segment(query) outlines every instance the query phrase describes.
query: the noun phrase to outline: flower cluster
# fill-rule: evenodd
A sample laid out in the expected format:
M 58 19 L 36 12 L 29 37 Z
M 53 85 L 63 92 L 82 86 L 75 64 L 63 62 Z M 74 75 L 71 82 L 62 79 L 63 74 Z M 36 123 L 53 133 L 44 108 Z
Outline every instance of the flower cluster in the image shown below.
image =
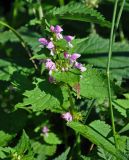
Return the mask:
M 55 70 L 55 72 L 61 71 L 64 72 L 69 70 L 73 68 L 79 69 L 81 73 L 82 72 L 86 71 L 86 69 L 81 63 L 77 62 L 77 60 L 81 55 L 77 53 L 70 54 L 69 55 L 68 50 L 73 47 L 72 40 L 76 37 L 68 35 L 64 36 L 63 37 L 62 31 L 63 33 L 63 29 L 58 25 L 54 26 L 50 26 L 49 32 L 50 30 L 51 37 L 47 39 L 45 38 L 39 38 L 39 42 L 50 51 L 50 54 L 48 56 L 49 58 L 44 60 L 45 66 L 47 70 L 48 68 L 49 74 L 49 82 L 51 82 L 55 81 L 53 77 L 52 78 L 52 74 Z M 58 45 L 59 40 L 60 41 L 64 41 L 62 42 L 66 43 L 66 47 L 65 48 Z

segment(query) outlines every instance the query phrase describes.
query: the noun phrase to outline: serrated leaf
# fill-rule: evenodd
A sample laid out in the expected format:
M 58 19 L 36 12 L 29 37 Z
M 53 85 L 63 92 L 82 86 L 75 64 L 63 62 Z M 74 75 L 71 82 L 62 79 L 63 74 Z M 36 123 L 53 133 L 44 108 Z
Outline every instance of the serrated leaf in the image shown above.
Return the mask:
M 1 147 L 0 145 L 0 158 L 3 159 L 7 158 L 7 155 L 10 154 L 10 153 L 13 149 L 9 147 Z
M 57 137 L 57 135 L 51 132 L 50 132 L 46 135 L 44 135 L 44 141 L 47 143 L 52 145 L 61 144 L 61 140 Z
M 63 72 L 57 71 L 59 72 L 53 72 L 52 76 L 56 79 L 56 81 L 60 82 L 64 82 L 70 85 L 71 86 L 73 86 L 79 83 L 80 79 L 80 74 L 73 73 L 75 72 L 73 71 L 69 71 Z
M 109 45 L 109 39 L 106 39 L 99 36 L 98 34 L 92 33 L 89 37 L 81 39 L 77 39 L 73 40 L 73 42 L 74 48 L 70 49 L 73 53 L 73 49 L 74 50 L 78 53 L 83 54 L 81 55 L 88 54 L 97 54 L 101 53 L 100 56 L 103 53 L 108 53 Z M 125 52 L 129 51 L 129 47 L 128 43 L 124 42 L 115 42 L 112 47 L 112 51 L 115 52 Z
M 117 111 L 120 112 L 121 115 L 125 117 L 129 117 L 129 99 L 116 99 L 118 100 L 114 100 L 113 103 L 114 106 Z
M 100 147 L 98 147 L 98 152 L 97 153 L 101 159 L 102 158 L 104 160 L 116 160 L 116 158 L 114 159 L 112 155 L 108 152 L 102 148 Z
M 91 64 L 99 68 L 101 68 L 105 70 L 107 66 L 107 58 L 109 43 L 109 39 L 107 39 L 103 38 L 96 34 L 92 34 L 88 37 L 83 39 L 77 39 L 73 41 L 74 47 L 69 51 L 72 52 L 75 50 L 75 51 L 82 54 L 82 58 L 80 60 L 83 62 Z M 129 46 L 127 42 L 117 42 L 113 44 L 112 49 L 113 52 L 112 57 L 110 68 L 111 68 L 111 74 L 116 80 L 116 78 L 119 79 L 122 77 L 127 78 L 129 77 L 129 53 L 128 55 L 129 50 Z M 123 69 L 124 67 L 124 71 Z
M 19 141 L 16 147 L 15 148 L 18 154 L 20 155 L 24 154 L 27 150 L 30 150 L 30 141 L 28 136 L 23 129 L 23 133 L 20 140 Z
M 103 121 L 97 120 L 96 120 L 92 122 L 88 125 L 97 131 L 99 133 L 105 137 L 107 137 L 111 130 L 111 126 L 107 124 Z
M 106 75 L 105 75 L 100 71 L 96 69 L 91 68 L 87 68 L 87 70 L 82 74 L 82 78 L 80 80 L 80 95 L 81 95 L 87 98 L 101 99 L 103 100 L 108 97 L 107 81 L 107 79 Z
M 0 146 L 5 146 L 9 143 L 8 142 L 12 140 L 13 136 L 13 135 L 3 132 L 5 131 L 0 130 Z
M 70 149 L 70 148 L 71 147 L 67 148 L 67 150 L 61 154 L 61 155 L 54 159 L 55 160 L 67 160 L 67 157 L 69 153 Z
M 68 100 L 68 95 L 66 87 L 60 87 L 59 85 L 53 84 L 50 83 L 45 80 L 43 80 L 37 87 L 32 90 L 26 91 L 22 94 L 27 98 L 24 98 L 22 103 L 18 103 L 15 107 L 16 108 L 23 108 L 29 106 L 30 106 L 30 110 L 31 109 L 35 112 L 42 111 L 46 109 L 47 110 L 55 111 L 58 112 L 62 112 L 63 108 L 63 107 L 67 107 L 69 106 L 64 106 L 64 102 L 65 104 Z
M 110 27 L 110 22 L 106 21 L 104 17 L 100 13 L 95 10 L 91 8 L 89 8 L 84 5 L 80 3 L 70 3 L 67 5 L 63 6 L 59 8 L 55 8 L 48 12 L 47 15 L 48 16 L 64 19 L 75 20 L 88 22 L 97 23 L 101 25 L 102 26 Z
M 93 143 L 101 147 L 107 151 L 109 152 L 120 160 L 127 160 L 127 159 L 121 152 L 117 150 L 113 144 L 107 139 L 105 138 L 89 126 L 84 125 L 78 122 L 73 122 L 73 121 L 67 124 L 67 125 L 73 129 L 77 132 L 79 133 L 83 136 L 88 139 Z
M 120 133 L 121 133 L 125 132 L 129 130 L 129 123 L 125 125 L 119 132 Z
M 12 62 L 10 62 L 6 60 L 0 59 L 0 80 L 7 81 L 9 81 L 14 72 L 22 72 L 20 73 L 24 75 L 25 73 L 27 77 L 28 73 L 29 74 L 34 72 L 34 69 L 31 68 L 31 69 L 25 67 L 19 66 L 16 64 Z
M 34 153 L 38 155 L 37 158 L 37 160 L 45 159 L 46 156 L 50 156 L 54 155 L 56 151 L 57 145 L 42 144 L 37 141 L 38 142 L 33 142 L 32 145 L 34 152 Z

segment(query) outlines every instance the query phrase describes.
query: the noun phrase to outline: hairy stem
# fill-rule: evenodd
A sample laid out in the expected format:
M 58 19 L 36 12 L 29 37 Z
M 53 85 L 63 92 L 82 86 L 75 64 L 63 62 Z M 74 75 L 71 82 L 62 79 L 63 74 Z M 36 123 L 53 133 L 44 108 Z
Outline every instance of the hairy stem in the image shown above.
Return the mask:
M 39 14 L 39 18 L 41 21 L 44 16 L 43 11 L 41 4 L 41 2 L 42 1 L 38 0 L 39 6 L 38 10 Z
M 111 118 L 113 132 L 114 140 L 116 148 L 118 147 L 117 142 L 116 133 L 114 120 L 114 116 L 112 102 L 111 88 L 110 79 L 110 67 L 112 52 L 113 36 L 115 27 L 115 23 L 117 8 L 118 4 L 118 0 L 115 0 L 114 12 L 113 13 L 112 24 L 110 36 L 109 47 L 108 59 L 107 68 L 107 73 L 108 89 L 108 98 L 110 110 Z
M 31 53 L 26 43 L 19 33 L 13 28 L 4 22 L 2 21 L 0 21 L 0 24 L 10 29 L 17 37 L 21 43 L 21 44 L 26 51 L 29 57 L 31 58 L 31 56 L 32 58 Z M 34 60 L 31 59 L 32 62 L 35 68 L 35 69 L 39 69 L 38 68 Z
M 117 31 L 120 21 L 124 7 L 125 3 L 126 0 L 123 0 L 121 4 L 121 5 L 118 15 L 116 22 L 115 29 L 115 33 Z M 114 34 L 113 39 L 113 43 L 115 40 L 115 35 L 117 34 Z
M 93 99 L 90 106 L 85 118 L 84 124 L 85 124 L 93 108 L 95 101 L 95 99 Z
M 64 0 L 59 0 L 60 7 L 61 6 L 65 5 L 64 4 Z

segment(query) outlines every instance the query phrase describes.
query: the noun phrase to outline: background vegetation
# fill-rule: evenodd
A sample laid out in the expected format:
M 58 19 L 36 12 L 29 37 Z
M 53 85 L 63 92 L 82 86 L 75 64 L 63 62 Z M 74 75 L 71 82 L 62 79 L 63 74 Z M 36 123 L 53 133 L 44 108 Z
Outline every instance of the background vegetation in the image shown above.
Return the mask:
M 112 36 L 110 36 L 111 28 L 113 28 L 112 20 L 115 2 L 117 4 L 117 0 L 49 0 L 45 1 L 41 0 L 5 0 L 0 2 L 0 159 L 11 160 L 73 160 L 117 160 L 115 159 L 125 160 L 129 160 L 129 139 L 128 135 L 129 125 L 129 69 L 129 1 L 118 0 L 118 5 L 115 20 L 115 28 Z M 44 66 L 41 62 L 43 55 L 47 51 L 40 49 L 38 39 L 47 36 L 46 28 L 49 24 L 54 25 L 61 25 L 64 30 L 64 35 L 69 35 L 76 36 L 76 39 L 73 41 L 74 47 L 70 52 L 76 52 L 82 55 L 79 61 L 87 66 L 87 70 L 84 76 L 85 80 L 80 82 L 80 97 L 82 98 L 77 99 L 77 88 L 71 84 L 75 79 L 70 77 L 65 81 L 61 79 L 62 75 L 59 74 L 58 81 L 70 85 L 72 97 L 74 104 L 74 121 L 67 123 L 61 118 L 61 114 L 69 110 L 70 102 L 70 96 L 67 92 L 65 87 L 60 88 L 60 86 L 47 82 L 47 74 Z M 109 50 L 109 39 L 114 41 L 111 45 L 112 58 L 109 54 L 109 61 L 110 81 L 111 89 L 108 83 L 107 66 Z M 42 129 L 45 125 L 50 129 L 47 137 L 43 134 Z M 122 9 L 123 11 L 118 28 L 116 23 Z M 110 96 L 108 91 L 111 91 L 111 98 Z M 124 8 L 121 7 L 124 3 Z

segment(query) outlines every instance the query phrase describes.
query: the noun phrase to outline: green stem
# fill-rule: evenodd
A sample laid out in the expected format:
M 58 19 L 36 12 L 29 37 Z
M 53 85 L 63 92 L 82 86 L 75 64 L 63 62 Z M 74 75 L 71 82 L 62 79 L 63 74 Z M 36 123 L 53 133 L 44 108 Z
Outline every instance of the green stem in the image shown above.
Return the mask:
M 95 101 L 95 99 L 93 100 L 92 101 L 87 114 L 86 113 L 86 117 L 84 123 L 85 124 L 93 108 Z
M 31 56 L 32 58 L 31 53 L 26 43 L 19 33 L 13 28 L 4 22 L 2 21 L 0 21 L 0 24 L 10 29 L 17 37 L 21 43 L 21 44 L 26 51 L 29 57 L 31 58 Z M 39 69 L 38 68 L 34 60 L 31 59 L 32 62 L 35 68 L 35 69 Z
M 115 33 L 117 31 L 120 21 L 124 7 L 125 3 L 126 0 L 123 0 L 120 8 L 116 22 L 115 29 Z M 115 39 L 115 35 L 117 34 L 114 34 L 113 41 L 114 43 Z
M 64 4 L 64 0 L 59 0 L 60 7 L 61 6 L 65 5 Z
M 68 88 L 69 99 L 70 103 L 70 111 L 73 116 L 74 104 L 73 99 L 71 93 L 70 88 Z M 68 85 L 68 87 L 69 87 L 69 86 Z
M 38 10 L 39 14 L 39 18 L 41 21 L 44 16 L 43 11 L 41 4 L 41 2 L 42 1 L 38 0 L 39 6 Z
M 107 74 L 108 88 L 108 97 L 110 110 L 111 118 L 113 132 L 114 140 L 116 148 L 118 147 L 117 142 L 116 133 L 114 120 L 114 116 L 112 104 L 111 88 L 110 79 L 110 67 L 112 52 L 113 37 L 114 32 L 115 24 L 116 15 L 118 3 L 118 0 L 115 0 L 114 12 L 113 13 L 112 24 L 110 36 L 109 47 L 108 59 L 107 68 Z

